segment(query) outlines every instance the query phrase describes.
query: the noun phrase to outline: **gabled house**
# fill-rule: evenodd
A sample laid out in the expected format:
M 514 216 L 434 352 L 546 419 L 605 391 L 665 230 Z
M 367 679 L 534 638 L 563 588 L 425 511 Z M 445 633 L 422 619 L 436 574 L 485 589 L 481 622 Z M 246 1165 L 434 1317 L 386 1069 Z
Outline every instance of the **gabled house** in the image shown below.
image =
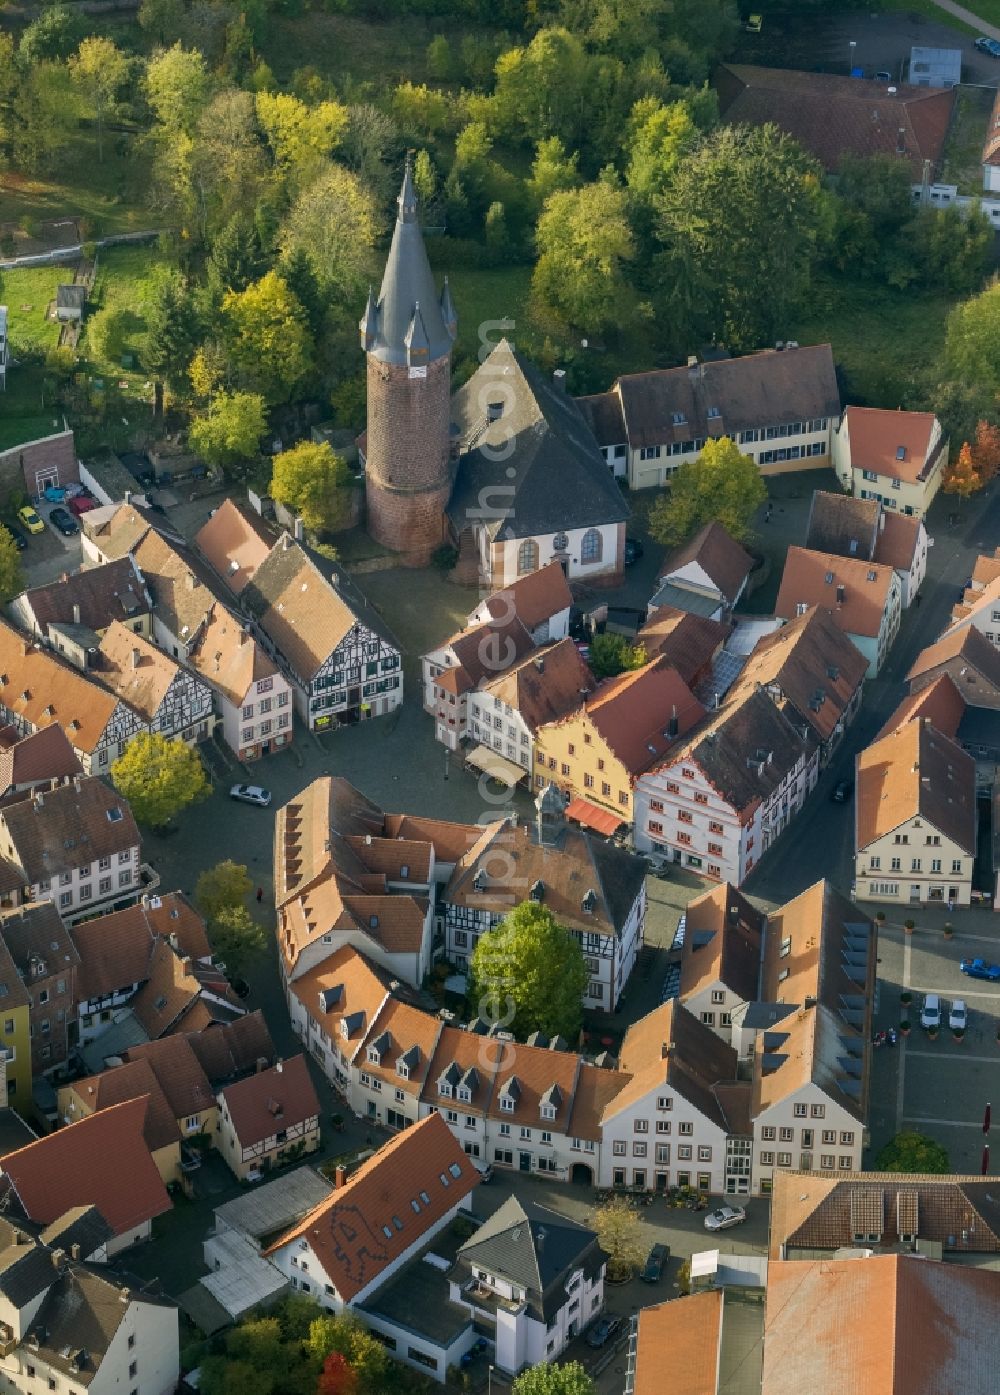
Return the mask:
M 794 818 L 818 779 L 819 747 L 810 730 L 793 721 L 765 689 L 748 685 L 641 775 L 635 790 L 634 836 L 637 852 L 654 852 L 715 879 L 739 886 Z
M 391 1129 L 408 1128 L 420 1115 L 419 1102 L 428 1078 L 428 1070 L 443 1028 L 443 1022 L 394 995 L 389 995 L 366 1022 L 360 1049 L 354 1055 L 355 1096 L 359 1110 L 368 1120 L 381 1122 Z M 467 1154 L 478 1157 L 480 1138 L 466 1132 L 460 1136 Z M 447 1121 L 458 1135 L 457 1121 L 448 1116 Z
M 247 1181 L 251 1174 L 260 1175 L 293 1158 L 316 1151 L 320 1144 L 320 1105 L 312 1083 L 306 1058 L 301 1053 L 220 1090 L 216 1146 L 238 1179 Z
M 293 739 L 293 691 L 291 683 L 261 643 L 221 605 L 216 604 L 188 656 L 188 664 L 213 691 L 226 742 L 241 761 L 249 761 L 287 746 Z
M 761 998 L 741 1015 L 740 1027 L 757 1031 L 752 1066 L 753 1175 L 755 1192 L 770 1194 L 774 1172 L 794 1168 L 827 1172 L 860 1170 L 867 1118 L 871 1060 L 872 1010 L 876 972 L 876 931 L 871 919 L 822 880 L 769 915 L 765 938 Z
M 457 429 L 459 457 L 447 517 L 452 534 L 459 544 L 468 537 L 477 560 L 482 584 L 498 590 L 556 560 L 571 580 L 601 585 L 619 581 L 624 567 L 625 524 L 630 511 L 608 468 L 587 421 L 559 378 L 553 385 L 504 338 L 452 398 L 451 413 Z
M 143 1136 L 149 1099 L 140 1097 L 111 1106 L 42 1138 L 0 1159 L 0 1193 L 8 1198 L 7 1217 L 21 1216 L 39 1225 L 50 1225 L 76 1205 L 95 1205 L 114 1232 L 106 1247 L 109 1259 L 130 1245 L 150 1237 L 152 1219 L 171 1209 L 171 1201 Z
M 215 724 L 212 690 L 199 676 L 146 639 L 131 631 L 119 622 L 114 622 L 106 630 L 100 641 L 91 669 L 100 681 L 140 716 L 146 729 L 165 738 L 197 743 L 210 737 Z
M 86 774 L 106 774 L 114 760 L 123 753 L 128 741 L 145 727 L 141 716 L 111 691 L 0 622 L 0 720 L 15 727 L 21 735 L 29 735 L 55 724 L 61 726 Z
M 951 629 L 941 638 L 920 652 L 906 676 L 910 694 L 922 690 L 945 674 L 950 677 L 967 706 L 1000 711 L 1000 649 L 993 645 L 982 631 L 971 625 Z
M 965 590 L 961 600 L 952 610 L 952 622 L 946 634 L 966 628 L 976 628 L 995 647 L 1000 649 L 1000 579 L 993 579 L 979 587 L 971 587 Z
M 12 910 L 0 911 L 0 935 L 17 970 L 17 977 L 30 994 L 31 1074 L 36 1075 L 48 1074 L 64 1064 L 69 1054 L 70 1025 L 74 1018 L 77 996 L 75 980 L 79 956 L 57 910 L 50 900 L 22 905 Z
M 940 487 L 948 460 L 949 440 L 934 413 L 893 411 L 886 409 L 849 406 L 845 410 L 834 439 L 834 467 L 843 487 L 863 499 L 875 500 L 888 510 L 924 518 Z
M 674 998 L 649 1014 L 627 1030 L 619 1054 L 619 1069 L 630 1077 L 603 1109 L 600 1185 L 630 1186 L 664 1192 L 672 1185 L 695 1187 L 703 1193 L 747 1192 L 750 1185 L 749 1154 L 731 1154 L 726 1145 L 731 1135 L 745 1139 L 749 1131 L 749 1085 L 737 1082 L 737 1052 Z M 744 1171 L 730 1166 L 731 1156 L 746 1163 Z
M 685 914 L 686 921 L 681 961 L 680 1000 L 689 1011 L 728 1044 L 734 1044 L 733 1014 L 740 1007 L 757 1000 L 759 994 L 764 918 L 734 886 L 727 882 L 689 901 Z
M 615 1010 L 643 943 L 646 906 L 646 862 L 567 823 L 561 794 L 551 785 L 538 796 L 536 826 L 503 822 L 488 826 L 474 847 L 461 859 L 442 893 L 447 958 L 464 970 L 481 935 L 496 926 L 521 900 L 531 899 L 543 904 L 581 943 L 590 977 L 585 993 L 586 1005 L 607 1011 Z
M 32 1028 L 31 1018 L 34 1006 L 32 996 L 21 979 L 17 965 L 8 947 L 0 937 L 0 981 L 7 990 L 2 994 L 0 1022 L 0 1110 L 12 1109 L 24 1113 L 28 1113 L 33 1101 Z
M 511 1197 L 462 1244 L 449 1276 L 451 1302 L 465 1306 L 476 1319 L 497 1331 L 493 1357 L 498 1368 L 512 1375 L 539 1363 L 555 1361 L 603 1306 L 606 1257 L 592 1231 L 543 1206 Z
M 86 654 L 100 635 L 116 620 L 137 634 L 150 638 L 152 602 L 143 580 L 132 557 L 127 556 L 64 576 L 58 581 L 27 590 L 10 602 L 7 609 L 14 623 L 31 635 L 44 639 L 78 667 L 86 667 L 78 656 Z
M 240 594 L 266 559 L 278 538 L 278 533 L 251 507 L 227 497 L 210 515 L 208 520 L 195 535 L 195 544 L 202 556 L 216 574 L 236 596 Z
M 136 899 L 141 892 L 139 831 L 127 803 L 99 778 L 78 778 L 48 790 L 36 789 L 31 798 L 0 809 L 0 855 L 17 868 L 32 900 L 52 900 L 63 918 L 71 920 L 112 903 L 125 904 Z
M 403 680 L 400 648 L 372 608 L 356 593 L 349 577 L 335 568 L 327 577 L 312 556 L 285 532 L 239 593 L 240 605 L 253 621 L 254 633 L 291 682 L 295 708 L 310 730 L 321 730 L 338 723 L 364 720 L 391 712 L 402 703 Z
M 94 1208 L 75 1208 L 34 1237 L 11 1217 L 0 1220 L 0 1246 L 6 1260 L 0 1294 L 4 1339 L 4 1370 L 11 1389 L 85 1390 L 100 1395 L 127 1388 L 139 1395 L 172 1395 L 180 1377 L 178 1312 L 175 1305 L 146 1288 L 140 1290 L 99 1263 L 81 1262 L 91 1256 L 90 1244 L 108 1228 Z
M 469 709 L 472 696 L 481 686 L 503 674 L 507 668 L 534 652 L 534 643 L 527 628 L 516 614 L 494 617 L 490 615 L 449 637 L 422 657 L 422 691 L 424 710 L 434 718 L 436 738 L 451 750 L 457 750 L 462 740 L 469 735 Z
M 528 632 L 534 644 L 540 645 L 568 638 L 572 597 L 565 571 L 558 561 L 553 561 L 510 582 L 501 590 L 491 593 L 468 615 L 467 624 L 470 628 L 491 621 L 503 623 L 516 617 Z
M 898 632 L 901 614 L 901 584 L 894 567 L 860 559 L 839 557 L 794 546 L 788 548 L 781 584 L 775 606 L 775 615 L 788 620 L 814 606 L 823 608 L 867 659 L 869 678 L 877 675 Z
M 83 768 L 62 727 L 55 725 L 44 727 L 23 736 L 14 725 L 0 728 L 0 798 L 33 789 L 39 786 L 50 787 L 53 781 L 61 782 L 83 774 Z
M 662 606 L 669 606 L 714 620 L 721 620 L 735 607 L 743 594 L 753 566 L 753 559 L 716 519 L 702 528 L 686 543 L 669 554 L 658 574 L 658 588 L 649 605 L 650 612 Z
M 662 658 L 674 667 L 692 691 L 711 677 L 715 660 L 720 656 L 733 626 L 669 605 L 651 607 L 636 636 L 636 643 L 643 647 L 649 659 Z
M 577 710 L 595 689 L 596 683 L 576 644 L 568 637 L 534 650 L 497 676 L 485 679 L 478 688 L 468 694 L 467 733 L 472 740 L 519 767 L 529 780 L 533 770 L 535 738 L 539 728 Z
M 442 1118 L 432 1115 L 388 1142 L 296 1225 L 277 1238 L 264 1253 L 299 1292 L 313 1296 L 320 1306 L 334 1312 L 357 1309 L 406 1262 L 415 1249 L 448 1225 L 479 1183 L 479 1171 L 464 1154 Z
M 175 658 L 186 660 L 223 589 L 209 570 L 185 543 L 176 541 L 151 526 L 134 543 L 130 550 L 153 602 L 153 639 L 159 647 Z
M 867 747 L 857 757 L 855 804 L 855 881 L 859 898 L 914 904 L 937 903 L 951 905 L 969 905 L 977 841 L 976 764 L 972 756 L 936 729 L 926 717 L 917 717 Z
M 537 790 L 552 782 L 570 797 L 567 816 L 606 835 L 633 818 L 633 792 L 641 775 L 675 748 L 704 715 L 704 710 L 675 669 L 663 658 L 656 658 L 638 669 L 604 681 L 582 706 L 556 721 L 541 726 L 536 733 L 534 783 Z
M 288 1000 L 292 1028 L 333 1084 L 346 1094 L 352 1082 L 352 1066 L 370 1027 L 390 996 L 390 976 L 349 944 L 333 952 L 312 969 L 293 980 L 289 985 Z
M 169 1102 L 148 1060 L 139 1060 L 114 1067 L 99 1074 L 81 1078 L 59 1088 L 57 1108 L 60 1122 L 65 1126 L 130 1100 L 143 1100 L 147 1105 L 143 1127 L 143 1138 L 165 1185 L 178 1184 L 182 1181 L 181 1158 L 181 1132 Z
M 840 556 L 861 558 L 892 566 L 900 578 L 902 605 L 907 608 L 916 597 L 925 575 L 929 540 L 921 517 L 889 510 L 877 499 L 815 490 L 812 498 L 805 542 L 806 549 Z
M 707 1291 L 692 1293 L 674 1300 L 640 1308 L 632 1318 L 625 1389 L 626 1395 L 658 1395 L 662 1385 L 663 1352 L 670 1351 L 672 1373 L 682 1389 L 701 1395 L 720 1395 L 726 1379 L 722 1358 L 727 1290 L 717 1287 Z M 739 1365 L 751 1390 L 759 1383 L 759 1356 L 754 1366 Z M 737 1308 L 739 1298 L 734 1290 L 733 1307 Z
M 698 458 L 707 440 L 727 436 L 757 463 L 763 475 L 830 465 L 831 435 L 842 412 L 831 345 L 804 346 L 791 344 L 731 359 L 720 357 L 703 363 L 691 355 L 686 366 L 625 375 L 618 379 L 608 393 L 585 399 L 585 411 L 606 459 L 618 474 L 623 457 L 626 461 L 630 489 L 663 487 L 680 464 Z
M 825 610 L 814 606 L 789 620 L 785 625 L 760 639 L 747 660 L 728 696 L 731 702 L 761 686 L 793 724 L 819 747 L 821 768 L 827 764 L 860 708 L 868 660 Z

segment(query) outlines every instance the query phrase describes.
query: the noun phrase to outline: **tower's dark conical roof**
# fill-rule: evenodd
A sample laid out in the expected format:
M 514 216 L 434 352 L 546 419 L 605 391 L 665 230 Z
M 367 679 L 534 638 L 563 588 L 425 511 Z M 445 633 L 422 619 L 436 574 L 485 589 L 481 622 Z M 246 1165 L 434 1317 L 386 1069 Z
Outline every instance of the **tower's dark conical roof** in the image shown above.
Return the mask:
M 410 163 L 407 159 L 401 190 L 397 201 L 398 212 L 389 254 L 377 303 L 373 306 L 371 298 L 360 326 L 362 347 L 384 363 L 418 366 L 435 361 L 450 353 L 457 324 L 449 295 L 444 313 L 437 292 L 417 217 L 417 199 L 413 184 Z

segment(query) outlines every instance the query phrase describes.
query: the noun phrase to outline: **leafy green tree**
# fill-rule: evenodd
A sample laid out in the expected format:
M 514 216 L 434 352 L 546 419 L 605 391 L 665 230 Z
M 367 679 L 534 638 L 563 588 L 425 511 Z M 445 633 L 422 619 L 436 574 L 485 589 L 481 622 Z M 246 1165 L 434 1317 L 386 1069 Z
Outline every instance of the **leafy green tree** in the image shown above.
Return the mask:
M 157 51 L 148 61 L 143 85 L 147 101 L 156 119 L 159 135 L 173 141 L 180 132 L 192 137 L 209 96 L 210 82 L 203 54 L 198 49 L 185 49 L 179 42 L 167 49 Z
M 328 301 L 321 288 L 311 262 L 304 248 L 297 246 L 280 263 L 280 273 L 291 291 L 305 311 L 311 334 L 318 345 L 322 337 L 328 305 Z
M 310 1323 L 305 1349 L 314 1364 L 321 1365 L 331 1353 L 338 1352 L 349 1363 L 357 1379 L 356 1395 L 382 1395 L 392 1387 L 394 1369 L 385 1347 L 353 1317 L 347 1314 L 336 1316 L 324 1314 Z
M 680 543 L 713 519 L 719 520 L 733 537 L 740 541 L 749 537 L 751 520 L 767 496 L 766 487 L 752 458 L 742 453 L 730 438 L 723 437 L 706 442 L 699 458 L 684 463 L 672 474 L 669 491 L 657 499 L 650 513 L 649 524 L 652 536 L 669 547 Z
M 232 975 L 242 976 L 254 960 L 266 953 L 268 938 L 264 927 L 253 920 L 246 906 L 223 907 L 210 921 L 208 931 L 212 952 L 225 963 L 227 971 Z
M 115 115 L 119 107 L 119 96 L 129 77 L 133 63 L 110 39 L 99 36 L 90 36 L 82 41 L 76 53 L 69 60 L 70 77 L 82 97 L 85 111 L 94 119 L 97 136 L 99 162 L 103 162 L 103 140 L 105 124 L 109 116 Z
M 417 152 L 413 168 L 413 177 L 414 187 L 421 204 L 425 209 L 434 199 L 438 190 L 438 182 L 437 171 L 429 152 L 424 148 Z
M 402 150 L 402 139 L 397 125 L 390 114 L 371 103 L 361 103 L 349 106 L 349 122 L 338 152 L 340 161 L 359 178 L 362 185 L 371 195 L 379 208 L 389 207 L 390 201 L 398 192 L 397 170 Z
M 332 100 L 326 100 L 310 106 L 289 93 L 257 92 L 256 107 L 258 120 L 272 151 L 276 167 L 294 188 L 301 188 L 315 178 L 339 143 L 348 124 L 349 115 L 346 107 Z
M 446 37 L 437 34 L 428 45 L 426 53 L 427 68 L 432 78 L 440 82 L 447 82 L 452 75 L 453 67 L 453 61 L 451 47 Z
M 268 260 L 262 247 L 256 225 L 245 211 L 235 213 L 220 229 L 213 239 L 207 262 L 209 289 L 220 299 L 228 291 L 241 292 L 266 272 Z
M 254 888 L 246 866 L 227 859 L 204 871 L 198 877 L 195 888 L 195 901 L 206 919 L 214 920 L 225 910 L 244 907 Z
M 11 142 L 16 166 L 30 172 L 58 165 L 61 156 L 65 156 L 71 135 L 77 124 L 77 96 L 66 64 L 56 60 L 45 60 L 33 64 L 21 84 L 14 110 L 15 119 L 11 131 Z
M 643 644 L 632 645 L 624 636 L 611 632 L 594 635 L 590 643 L 588 664 L 595 677 L 600 678 L 612 677 L 627 671 L 637 670 L 649 661 Z
M 0 524 L 0 603 L 7 603 L 24 590 L 24 579 L 20 556 L 11 534 L 7 528 Z
M 111 766 L 111 779 L 116 789 L 128 802 L 136 819 L 141 823 L 160 828 L 192 804 L 206 798 L 212 792 L 199 753 L 179 740 L 170 740 L 157 733 L 140 733 L 129 742 L 124 752 Z
M 139 26 L 156 41 L 164 45 L 175 37 L 182 28 L 186 17 L 184 0 L 141 0 L 138 12 Z
M 267 428 L 264 399 L 260 394 L 243 392 L 217 392 L 212 398 L 206 412 L 192 421 L 188 438 L 193 449 L 209 464 L 225 468 L 232 467 L 256 457 L 259 452 L 260 440 Z
M 79 20 L 65 5 L 55 4 L 43 8 L 39 16 L 24 29 L 18 47 L 18 58 L 23 69 L 27 71 L 44 61 L 66 59 L 76 47 L 80 39 Z
M 658 235 L 664 249 L 661 282 L 667 287 L 666 312 L 675 326 L 673 338 L 679 349 L 705 340 L 722 342 L 738 350 L 754 349 L 779 337 L 803 299 L 809 283 L 825 212 L 817 162 L 774 126 L 722 127 L 707 136 L 681 159 L 667 187 L 657 201 Z
M 324 295 L 345 305 L 352 304 L 362 292 L 369 275 L 377 221 L 374 200 L 357 176 L 345 167 L 333 164 L 327 167 L 317 179 L 296 198 L 281 229 L 279 243 L 283 256 L 288 257 L 296 248 L 305 251 Z
M 596 334 L 614 328 L 623 329 L 631 314 L 633 299 L 624 268 L 634 255 L 634 243 L 627 216 L 627 203 L 624 191 L 604 179 L 577 189 L 554 193 L 546 202 L 538 224 L 536 238 L 539 255 L 532 281 L 532 299 L 538 309 L 552 314 L 574 328 Z
M 614 1197 L 595 1210 L 592 1221 L 600 1246 L 608 1255 L 607 1274 L 609 1279 L 616 1282 L 632 1278 L 643 1264 L 646 1252 L 646 1246 L 638 1216 L 626 1197 Z
M 512 243 L 503 203 L 495 200 L 487 210 L 484 225 L 486 247 L 494 262 L 501 263 L 510 260 L 513 250 Z
M 974 463 L 970 445 L 967 440 L 962 446 L 956 459 L 946 470 L 941 486 L 943 493 L 957 495 L 963 502 L 982 487 L 983 481 Z
M 933 1139 L 913 1131 L 905 1131 L 896 1135 L 879 1153 L 876 1160 L 877 1171 L 930 1174 L 944 1174 L 950 1172 L 948 1153 L 944 1147 Z
M 183 207 L 189 208 L 203 239 L 239 212 L 254 208 L 267 177 L 264 148 L 256 115 L 255 99 L 252 93 L 226 88 L 214 95 L 201 114 L 194 139 L 184 160 L 173 160 L 176 197 Z M 181 141 L 177 156 L 184 153 L 185 147 Z
M 578 1361 L 559 1364 L 544 1362 L 524 1370 L 515 1380 L 512 1387 L 512 1395 L 595 1395 L 595 1386 L 585 1367 Z
M 994 278 L 986 289 L 956 306 L 948 316 L 945 346 L 945 360 L 951 375 L 959 382 L 984 388 L 991 393 L 1000 392 L 1000 280 Z
M 666 190 L 681 160 L 699 139 L 699 132 L 686 102 L 678 101 L 666 104 L 648 96 L 636 103 L 630 116 L 626 141 L 627 165 L 625 179 L 629 193 L 642 215 L 644 232 L 648 235 L 652 230 L 656 202 Z
M 285 401 L 301 388 L 313 368 L 313 345 L 305 312 L 279 274 L 272 270 L 241 292 L 229 291 L 222 301 L 223 331 L 226 347 L 241 384 L 249 390 L 258 392 L 271 404 Z
M 493 101 L 496 125 L 503 134 L 527 142 L 536 143 L 552 135 L 560 136 L 568 149 L 577 148 L 582 142 L 592 110 L 588 88 L 591 72 L 591 64 L 583 40 L 568 29 L 555 26 L 539 30 L 526 47 L 513 48 L 502 54 L 496 64 L 496 87 Z
M 495 928 L 481 936 L 470 958 L 471 996 L 482 1016 L 507 1023 L 509 1013 L 513 1011 L 513 1028 L 520 1036 L 539 1029 L 551 1037 L 561 1035 L 571 1042 L 577 1039 L 582 1019 L 581 999 L 589 977 L 580 944 L 569 931 L 558 925 L 551 911 L 535 901 L 520 902 Z
M 577 167 L 578 151 L 568 155 L 561 139 L 557 135 L 540 140 L 536 145 L 528 187 L 529 193 L 537 206 L 541 207 L 553 193 L 573 189 L 579 185 L 580 179 Z
M 435 137 L 451 124 L 453 113 L 453 103 L 446 92 L 405 81 L 398 85 L 392 95 L 391 108 L 393 118 L 408 138 L 423 140 Z
M 170 271 L 157 282 L 145 315 L 147 329 L 142 354 L 142 362 L 145 369 L 178 390 L 186 381 L 188 368 L 198 346 L 201 328 L 190 290 L 179 273 Z
M 350 484 L 351 474 L 345 460 L 334 452 L 328 443 L 302 442 L 275 457 L 270 491 L 273 498 L 296 512 L 310 531 L 334 531 L 344 523 L 347 503 L 346 491 Z
M 923 284 L 955 294 L 967 294 L 981 288 L 992 260 L 995 234 L 987 216 L 979 209 L 967 210 L 952 207 L 944 209 L 920 209 L 902 231 L 901 236 Z

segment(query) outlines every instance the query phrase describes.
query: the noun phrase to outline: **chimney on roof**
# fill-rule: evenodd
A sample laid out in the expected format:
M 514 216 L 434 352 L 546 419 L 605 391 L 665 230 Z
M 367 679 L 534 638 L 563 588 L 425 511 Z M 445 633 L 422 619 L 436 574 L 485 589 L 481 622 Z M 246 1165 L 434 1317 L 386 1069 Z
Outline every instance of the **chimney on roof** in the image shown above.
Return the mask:
M 75 1261 L 80 1261 L 82 1257 L 81 1248 L 80 1244 L 77 1242 L 71 1243 L 70 1252 L 71 1258 Z
M 136 669 L 140 666 L 141 652 L 138 647 L 133 647 L 131 650 L 131 668 Z
M 906 149 L 905 128 L 901 126 L 898 130 L 897 139 L 897 153 L 902 155 L 906 153 Z
M 64 1271 L 66 1267 L 66 1250 L 59 1248 L 51 1250 L 51 1260 L 54 1268 L 60 1273 Z
M 667 1059 L 674 1048 L 674 1043 L 670 1042 L 661 1042 L 661 1059 Z
M 81 776 L 77 774 L 73 776 L 73 783 L 75 791 L 79 794 L 81 790 Z
M 280 1074 L 283 1070 L 283 1063 L 281 1059 L 276 1060 L 275 1068 L 276 1072 Z
M 339 1189 L 346 1185 L 347 1177 L 347 1168 L 339 1164 L 335 1166 L 334 1181 L 335 1188 Z
M 844 585 L 838 583 L 836 590 L 836 599 L 838 604 L 843 604 L 846 596 L 846 589 Z
M 193 572 L 188 571 L 185 578 L 186 586 L 189 591 L 194 591 L 196 584 L 196 579 Z
M 667 734 L 670 739 L 674 739 L 678 736 L 679 724 L 676 705 L 672 705 L 672 710 L 667 729 Z
M 269 1068 L 269 1064 L 266 1057 L 261 1056 L 257 1058 L 255 1072 L 257 1074 L 261 1073 Z
M 181 969 L 186 975 L 190 975 L 192 971 L 192 959 L 188 956 L 186 956 L 181 959 Z
M 817 1004 L 817 997 L 810 995 L 806 995 L 804 1002 L 804 1007 L 807 1009 L 815 1007 Z
M 44 800 L 43 793 L 40 789 L 35 792 L 33 798 L 33 802 L 36 809 L 42 808 Z
M 79 603 L 74 602 L 72 606 L 72 617 L 74 625 L 79 625 L 81 622 L 81 611 Z
M 544 657 L 539 656 L 534 659 L 534 665 L 538 674 L 544 674 Z

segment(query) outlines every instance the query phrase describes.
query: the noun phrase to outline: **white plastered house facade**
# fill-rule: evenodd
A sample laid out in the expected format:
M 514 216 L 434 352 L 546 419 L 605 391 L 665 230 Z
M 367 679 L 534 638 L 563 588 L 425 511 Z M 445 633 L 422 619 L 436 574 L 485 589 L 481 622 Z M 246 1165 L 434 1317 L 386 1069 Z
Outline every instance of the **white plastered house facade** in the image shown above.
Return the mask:
M 517 709 L 490 693 L 480 690 L 474 690 L 468 694 L 466 729 L 474 741 L 484 744 L 522 768 L 526 775 L 530 775 L 533 768 L 534 750 L 534 734 Z
M 859 899 L 910 905 L 931 904 L 969 905 L 971 899 L 974 853 L 940 831 L 926 816 L 910 818 L 857 851 L 855 861 L 856 894 Z
M 719 1195 L 723 1192 L 727 1151 L 727 1132 L 686 1100 L 675 1088 L 661 1082 L 640 1098 L 618 1107 L 615 1099 L 604 1110 L 598 1184 L 604 1187 L 634 1186 L 662 1192 L 672 1185 L 697 1187 L 701 1191 Z
M 528 627 L 532 641 L 537 646 L 558 641 L 569 636 L 570 607 L 566 606 L 543 620 L 533 627 Z M 489 622 L 493 618 L 487 598 L 479 604 L 469 615 L 466 622 L 468 627 Z M 511 605 L 511 618 L 523 619 L 515 605 Z
M 761 1111 L 753 1121 L 753 1191 L 759 1195 L 770 1195 L 775 1170 L 798 1169 L 824 1173 L 861 1171 L 865 1130 L 862 1121 L 813 1082 L 807 1082 L 798 1089 Z
M 815 746 L 796 760 L 768 796 L 744 812 L 733 807 L 706 777 L 695 761 L 687 757 L 642 775 L 636 785 L 634 801 L 634 839 L 637 852 L 661 854 L 714 880 L 741 885 L 758 861 L 800 811 L 819 774 L 819 748 Z
M 494 590 L 510 584 L 553 561 L 558 561 L 571 581 L 585 581 L 619 574 L 624 567 L 625 522 L 602 524 L 560 532 L 494 541 L 487 525 L 481 525 L 475 529 L 482 574 Z

